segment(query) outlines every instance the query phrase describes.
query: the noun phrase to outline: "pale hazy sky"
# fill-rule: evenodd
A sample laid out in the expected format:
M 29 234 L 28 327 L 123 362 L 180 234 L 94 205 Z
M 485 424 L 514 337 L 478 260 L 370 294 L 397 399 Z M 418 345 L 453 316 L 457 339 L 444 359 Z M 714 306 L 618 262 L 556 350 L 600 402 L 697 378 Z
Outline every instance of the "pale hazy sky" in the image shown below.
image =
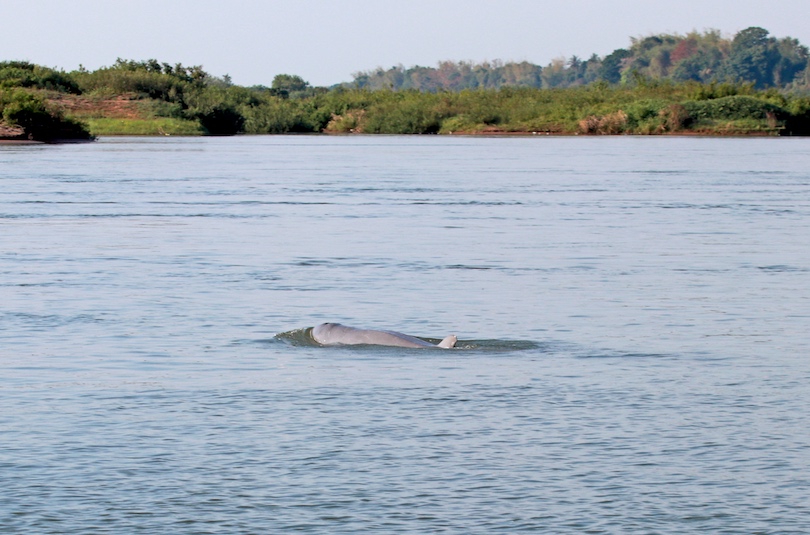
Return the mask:
M 396 0 L 345 0 L 341 1 L 289 0 L 0 0 L 3 22 L 0 31 L 0 60 L 23 60 L 72 71 L 82 65 L 91 70 L 113 64 L 117 58 L 143 60 L 153 58 L 173 64 L 202 65 L 207 72 L 219 76 L 229 74 L 237 85 L 270 84 L 277 73 L 298 74 L 314 85 L 329 85 L 352 80 L 352 73 L 396 64 L 434 66 L 440 61 L 526 60 L 544 66 L 556 57 L 603 55 L 630 44 L 630 37 L 717 29 L 729 36 L 749 26 L 761 26 L 777 37 L 793 36 L 810 47 L 810 0 L 554 0 Z

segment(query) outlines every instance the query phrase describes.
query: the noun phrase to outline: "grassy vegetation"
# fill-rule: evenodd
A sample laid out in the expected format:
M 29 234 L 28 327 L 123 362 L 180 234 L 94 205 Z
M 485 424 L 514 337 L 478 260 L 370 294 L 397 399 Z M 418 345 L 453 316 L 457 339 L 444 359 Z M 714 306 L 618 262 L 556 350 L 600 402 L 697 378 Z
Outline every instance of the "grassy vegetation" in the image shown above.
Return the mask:
M 88 128 L 92 135 L 96 136 L 115 135 L 172 135 L 189 136 L 204 135 L 204 130 L 198 122 L 189 120 L 170 118 L 132 119 L 108 118 L 91 118 L 85 120 Z

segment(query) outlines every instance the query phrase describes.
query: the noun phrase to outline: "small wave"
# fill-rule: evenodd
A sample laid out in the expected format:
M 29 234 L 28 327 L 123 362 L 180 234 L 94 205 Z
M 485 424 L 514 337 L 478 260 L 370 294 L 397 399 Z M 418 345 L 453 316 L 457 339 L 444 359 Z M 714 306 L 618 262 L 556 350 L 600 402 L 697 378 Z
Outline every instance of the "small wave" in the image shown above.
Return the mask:
M 810 271 L 806 268 L 792 266 L 786 265 L 770 265 L 766 266 L 758 266 L 758 269 L 765 272 L 776 273 L 801 273 Z
M 291 346 L 320 347 L 320 346 L 311 336 L 312 327 L 309 327 L 292 330 L 275 335 L 274 340 L 285 343 Z
M 479 340 L 459 340 L 454 349 L 470 351 L 487 352 L 511 352 L 537 350 L 542 350 L 544 346 L 538 342 L 527 340 L 480 339 Z
M 601 352 L 599 353 L 589 352 L 577 356 L 577 358 L 584 359 L 660 359 L 673 358 L 676 356 L 660 353 L 650 353 L 634 352 L 628 353 L 614 352 Z
M 37 314 L 21 312 L 7 312 L 0 315 L 0 319 L 4 322 L 13 323 L 30 327 L 39 328 L 53 328 L 76 323 L 82 324 L 91 323 L 97 323 L 103 320 L 99 318 L 88 314 L 81 314 L 69 316 L 54 314 Z
M 419 200 L 417 201 L 412 201 L 409 203 L 399 203 L 402 204 L 425 205 L 452 206 L 521 206 L 525 204 L 523 201 L 514 201 L 510 202 L 502 201 L 452 201 L 442 200 L 438 201 L 430 200 Z
M 452 270 L 486 270 L 499 269 L 499 267 L 495 267 L 482 265 L 473 265 L 455 264 L 445 266 L 445 269 Z

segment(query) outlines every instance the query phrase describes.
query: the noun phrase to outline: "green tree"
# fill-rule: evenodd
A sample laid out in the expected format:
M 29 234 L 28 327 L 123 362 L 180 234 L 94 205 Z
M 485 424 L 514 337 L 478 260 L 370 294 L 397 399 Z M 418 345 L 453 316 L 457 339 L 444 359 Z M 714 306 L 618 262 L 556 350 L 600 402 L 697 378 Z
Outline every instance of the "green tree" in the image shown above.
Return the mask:
M 283 97 L 287 97 L 294 93 L 306 91 L 310 86 L 302 77 L 296 75 L 280 74 L 274 77 L 271 88 L 276 94 Z
M 778 57 L 773 72 L 773 81 L 775 86 L 785 86 L 793 82 L 808 65 L 808 48 L 802 45 L 794 38 L 787 37 L 780 39 L 776 45 L 776 49 Z
M 773 85 L 773 69 L 777 61 L 775 50 L 776 40 L 770 37 L 767 30 L 757 27 L 751 27 L 737 33 L 732 42 L 730 54 L 725 66 L 726 77 L 734 81 L 752 81 L 758 89 Z
M 616 83 L 620 82 L 622 75 L 623 60 L 632 56 L 632 54 L 629 50 L 623 49 L 617 49 L 602 60 L 602 65 L 599 74 L 600 79 L 604 80 L 610 83 Z
M 24 61 L 9 61 L 0 63 L 0 86 L 5 88 L 22 87 L 51 90 L 67 93 L 79 94 L 81 91 L 72 76 L 63 72 L 40 66 Z

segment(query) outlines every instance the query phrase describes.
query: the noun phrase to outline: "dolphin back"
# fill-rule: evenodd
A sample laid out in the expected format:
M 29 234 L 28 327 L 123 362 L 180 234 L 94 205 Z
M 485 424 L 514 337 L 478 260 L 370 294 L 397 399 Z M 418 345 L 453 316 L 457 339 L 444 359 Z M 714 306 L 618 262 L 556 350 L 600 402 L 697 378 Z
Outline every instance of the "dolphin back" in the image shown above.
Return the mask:
M 312 328 L 312 338 L 321 345 L 376 345 L 413 348 L 452 348 L 456 342 L 456 337 L 451 335 L 444 339 L 438 346 L 421 339 L 405 334 L 394 331 L 385 331 L 366 329 L 359 329 L 335 323 L 325 323 Z

